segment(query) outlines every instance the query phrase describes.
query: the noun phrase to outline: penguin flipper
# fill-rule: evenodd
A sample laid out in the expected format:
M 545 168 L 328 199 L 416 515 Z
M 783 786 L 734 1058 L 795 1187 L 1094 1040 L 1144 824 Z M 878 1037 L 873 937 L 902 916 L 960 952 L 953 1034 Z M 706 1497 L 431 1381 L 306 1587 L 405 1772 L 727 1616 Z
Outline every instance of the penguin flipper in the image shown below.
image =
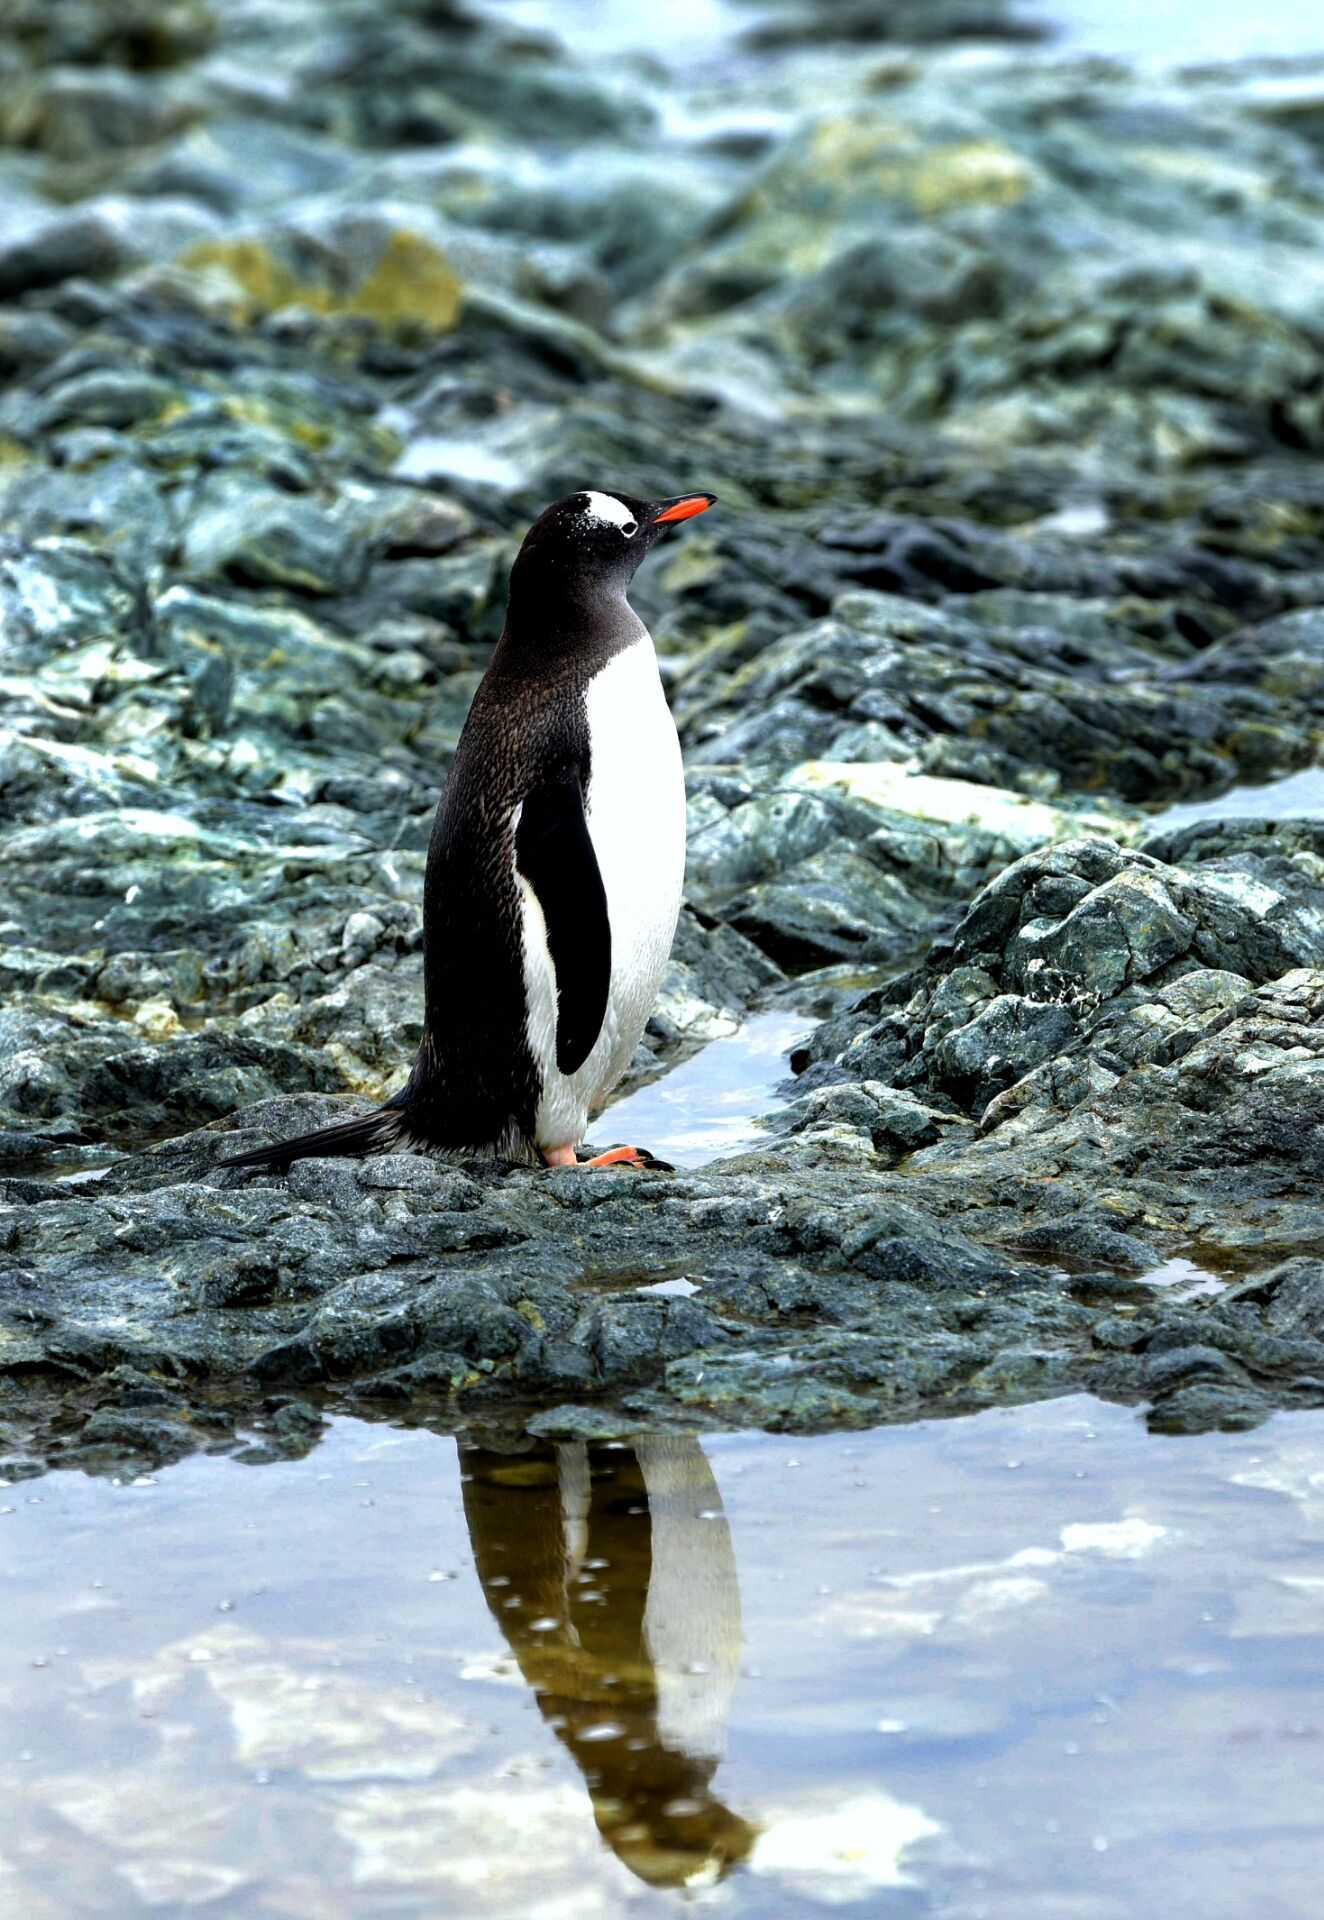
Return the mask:
M 587 823 L 579 774 L 569 765 L 533 790 L 524 800 L 515 836 L 516 866 L 539 902 L 557 985 L 556 1065 L 562 1074 L 572 1075 L 588 1058 L 601 1030 L 607 1007 L 611 973 L 611 931 L 605 890 Z

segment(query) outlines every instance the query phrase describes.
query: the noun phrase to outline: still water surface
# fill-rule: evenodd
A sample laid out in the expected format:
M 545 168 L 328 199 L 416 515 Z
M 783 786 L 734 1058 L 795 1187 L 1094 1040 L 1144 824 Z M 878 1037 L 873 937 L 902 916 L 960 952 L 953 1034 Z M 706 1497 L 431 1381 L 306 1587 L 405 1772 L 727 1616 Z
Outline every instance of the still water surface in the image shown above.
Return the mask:
M 653 1082 L 613 1103 L 592 1125 L 595 1138 L 646 1145 L 657 1157 L 677 1167 L 697 1167 L 752 1147 L 765 1137 L 758 1120 L 786 1096 L 778 1091 L 791 1079 L 790 1052 L 817 1024 L 811 1016 L 781 1010 L 754 1013 L 732 1034 L 715 1040 Z
M 421 1915 L 570 1920 L 708 1912 L 751 1920 L 827 1914 L 977 1920 L 1314 1920 L 1324 1868 L 1324 1416 L 1293 1414 L 1249 1435 L 1154 1439 L 1134 1413 L 1083 1400 L 824 1439 L 656 1436 L 613 1448 L 544 1445 L 513 1456 L 344 1419 L 304 1461 L 253 1466 L 203 1457 L 127 1485 L 64 1473 L 0 1490 L 0 1916 L 12 1920 L 205 1914 L 217 1920 L 358 1920 Z
M 1167 830 L 1209 819 L 1318 819 L 1324 816 L 1324 768 L 1313 767 L 1257 785 L 1238 786 L 1212 798 L 1176 805 L 1155 814 L 1147 824 L 1147 831 Z

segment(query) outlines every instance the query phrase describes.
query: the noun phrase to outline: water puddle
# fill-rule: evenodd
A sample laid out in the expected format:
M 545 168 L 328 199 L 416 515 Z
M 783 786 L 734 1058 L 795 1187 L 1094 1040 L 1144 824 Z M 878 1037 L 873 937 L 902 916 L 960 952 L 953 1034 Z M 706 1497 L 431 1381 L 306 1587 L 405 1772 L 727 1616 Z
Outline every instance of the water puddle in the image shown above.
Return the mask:
M 1156 1268 L 1137 1276 L 1138 1284 L 1171 1291 L 1173 1299 L 1187 1300 L 1220 1294 L 1226 1290 L 1229 1281 L 1201 1267 L 1189 1258 L 1175 1256 Z
M 756 1121 L 778 1102 L 777 1088 L 792 1075 L 788 1056 L 816 1025 L 812 1016 L 777 1010 L 752 1015 L 735 1034 L 715 1040 L 657 1080 L 617 1101 L 592 1124 L 592 1135 L 595 1140 L 621 1140 L 646 1147 L 658 1157 L 676 1166 L 699 1167 L 757 1144 L 764 1137 Z
M 89 1185 L 98 1183 L 106 1177 L 113 1163 L 108 1163 L 101 1166 L 82 1167 L 74 1171 L 58 1173 L 53 1176 L 56 1184 L 67 1186 Z
M 61 1144 L 40 1151 L 31 1141 L 23 1141 L 24 1150 L 0 1160 L 0 1181 L 11 1179 L 35 1179 L 67 1185 L 79 1185 L 104 1178 L 117 1155 L 111 1151 L 94 1148 L 71 1148 Z
M 1146 834 L 1168 831 L 1205 820 L 1230 819 L 1324 818 L 1324 767 L 1311 767 L 1263 784 L 1237 786 L 1218 796 L 1205 800 L 1172 806 L 1152 816 L 1146 825 Z
M 529 1920 L 613 1920 L 700 1908 L 744 1920 L 845 1913 L 954 1920 L 1242 1919 L 1253 1912 L 1307 1920 L 1323 1865 L 1324 1414 L 1282 1415 L 1254 1434 L 1153 1438 L 1134 1412 L 1077 1400 L 823 1439 L 662 1434 L 615 1446 L 540 1445 L 515 1454 L 339 1419 L 307 1459 L 252 1467 L 205 1456 L 125 1484 L 61 1473 L 0 1490 L 0 1700 L 0 1913 L 15 1920 L 205 1914 L 219 1920 L 464 1915 Z

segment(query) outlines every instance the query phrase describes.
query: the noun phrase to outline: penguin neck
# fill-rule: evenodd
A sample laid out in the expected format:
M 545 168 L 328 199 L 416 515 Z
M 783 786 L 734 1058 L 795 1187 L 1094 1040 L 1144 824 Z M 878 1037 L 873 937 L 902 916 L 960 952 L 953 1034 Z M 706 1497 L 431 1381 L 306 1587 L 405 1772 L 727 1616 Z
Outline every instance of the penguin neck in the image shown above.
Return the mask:
M 600 582 L 550 581 L 545 577 L 523 581 L 512 575 L 506 622 L 499 649 L 505 665 L 528 661 L 545 666 L 565 660 L 581 660 L 598 665 L 649 635 L 646 628 L 628 601 L 623 587 L 616 591 L 606 590 Z

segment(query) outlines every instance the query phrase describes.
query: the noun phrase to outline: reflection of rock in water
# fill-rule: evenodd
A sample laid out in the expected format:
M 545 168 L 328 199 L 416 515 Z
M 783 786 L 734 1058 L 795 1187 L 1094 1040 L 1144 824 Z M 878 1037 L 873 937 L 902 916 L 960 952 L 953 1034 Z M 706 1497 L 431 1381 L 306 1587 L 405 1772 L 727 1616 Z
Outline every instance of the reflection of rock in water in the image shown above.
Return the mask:
M 613 1850 L 638 1877 L 654 1885 L 679 1885 L 700 1875 L 724 1872 L 748 1855 L 756 1831 L 712 1794 L 708 1785 L 719 1763 L 739 1657 L 740 1609 L 735 1560 L 715 1481 L 697 1439 L 678 1436 L 645 1439 L 624 1447 L 562 1446 L 512 1458 L 472 1447 L 463 1450 L 464 1506 L 484 1594 L 549 1724 L 574 1756 L 588 1786 L 598 1827 Z

